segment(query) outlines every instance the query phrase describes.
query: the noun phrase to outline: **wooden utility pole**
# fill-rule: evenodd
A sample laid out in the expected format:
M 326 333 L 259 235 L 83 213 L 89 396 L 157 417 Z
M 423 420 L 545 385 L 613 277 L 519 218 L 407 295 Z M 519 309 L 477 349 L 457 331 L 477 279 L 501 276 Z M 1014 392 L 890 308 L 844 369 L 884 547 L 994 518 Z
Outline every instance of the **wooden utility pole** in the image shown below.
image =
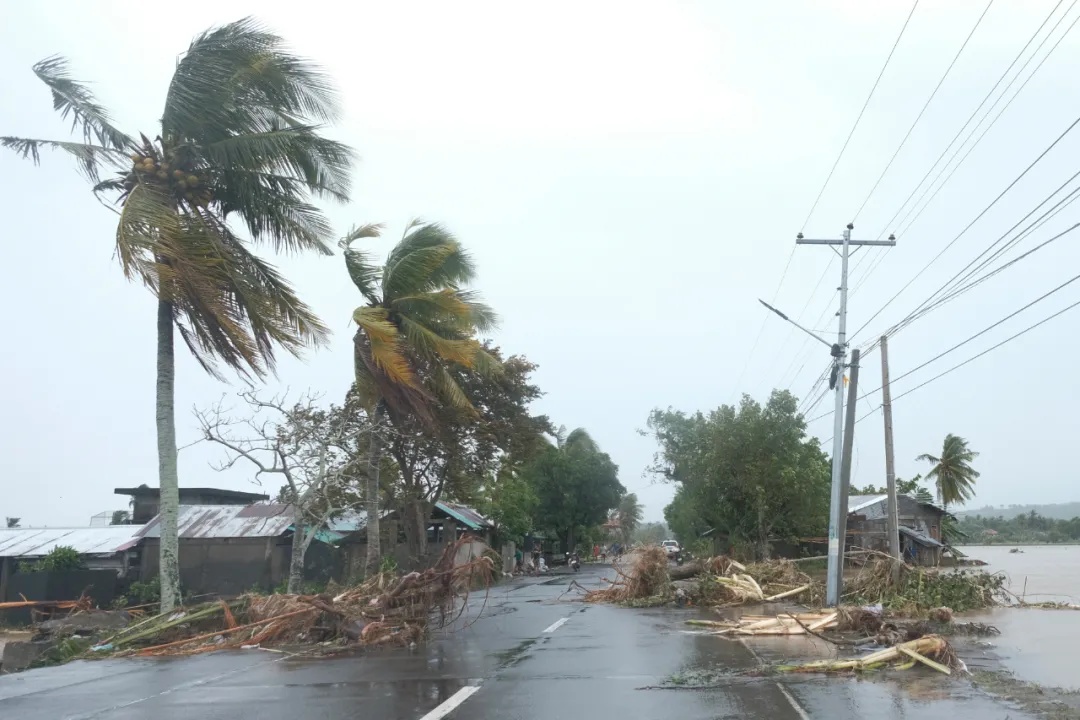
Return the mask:
M 887 530 L 890 553 L 894 559 L 893 577 L 894 581 L 898 579 L 901 554 L 898 525 L 898 507 L 894 459 L 893 426 L 892 418 L 887 335 L 880 337 L 880 348 L 882 368 L 882 389 L 883 397 L 882 404 L 884 420 L 886 476 L 888 500 L 887 505 Z

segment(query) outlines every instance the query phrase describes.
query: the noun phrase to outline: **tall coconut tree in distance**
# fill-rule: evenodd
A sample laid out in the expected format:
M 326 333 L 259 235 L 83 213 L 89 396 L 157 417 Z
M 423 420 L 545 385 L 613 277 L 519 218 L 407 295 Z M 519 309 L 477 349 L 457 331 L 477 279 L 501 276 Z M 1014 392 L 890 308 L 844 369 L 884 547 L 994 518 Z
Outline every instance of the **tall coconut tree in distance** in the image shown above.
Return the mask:
M 220 378 L 219 362 L 243 374 L 260 377 L 273 370 L 276 345 L 294 354 L 324 341 L 329 332 L 276 269 L 251 251 L 247 242 L 268 243 L 277 251 L 329 253 L 330 224 L 310 201 L 312 194 L 346 201 L 352 155 L 344 145 L 321 136 L 321 125 L 337 116 L 337 98 L 326 76 L 314 65 L 289 53 L 281 39 L 248 18 L 198 34 L 178 61 L 170 82 L 158 130 L 135 137 L 119 130 L 85 85 L 70 77 L 67 60 L 53 56 L 35 65 L 33 70 L 51 91 L 54 108 L 71 123 L 77 142 L 2 137 L 1 144 L 38 163 L 42 148 L 71 153 L 97 193 L 117 206 L 116 252 L 126 278 L 140 280 L 157 298 L 157 352 L 156 413 L 162 524 L 160 565 L 162 610 L 170 610 L 179 602 L 177 452 L 174 413 L 174 328 L 205 371 Z M 237 234 L 237 227 L 246 230 L 248 241 Z M 116 173 L 103 179 L 104 170 Z
M 963 504 L 974 496 L 974 483 L 980 475 L 970 464 L 980 454 L 970 449 L 965 439 L 949 433 L 945 438 L 940 457 L 922 453 L 916 460 L 930 462 L 933 466 L 926 476 L 935 482 L 938 499 L 946 509 L 951 504 Z
M 484 349 L 476 336 L 495 327 L 495 313 L 465 287 L 475 279 L 475 265 L 455 237 L 440 225 L 414 221 L 407 226 L 403 236 L 381 265 L 369 253 L 354 246 L 360 240 L 380 236 L 382 225 L 368 225 L 355 229 L 340 241 L 349 275 L 366 303 L 352 312 L 357 328 L 354 338 L 355 392 L 372 415 L 374 428 L 371 432 L 365 493 L 367 546 L 366 571 L 370 574 L 381 562 L 379 481 L 386 420 L 416 419 L 431 432 L 438 432 L 433 411 L 440 403 L 467 410 L 474 408 L 448 369 L 451 363 L 489 376 L 501 373 L 500 363 Z

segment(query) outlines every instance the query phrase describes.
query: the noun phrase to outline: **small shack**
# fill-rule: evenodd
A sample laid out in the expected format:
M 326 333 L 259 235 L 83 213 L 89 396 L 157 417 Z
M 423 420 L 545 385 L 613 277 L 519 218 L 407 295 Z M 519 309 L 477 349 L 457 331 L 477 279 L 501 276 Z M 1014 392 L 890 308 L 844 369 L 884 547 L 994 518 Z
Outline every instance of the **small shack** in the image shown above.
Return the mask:
M 902 554 L 906 562 L 927 566 L 939 566 L 945 545 L 942 541 L 941 528 L 946 511 L 934 504 L 921 501 L 911 495 L 897 495 L 898 520 Z M 857 550 L 872 550 L 884 553 L 890 552 L 887 534 L 887 494 L 865 496 L 855 495 L 849 497 L 849 512 L 847 523 L 848 547 Z
M 243 506 L 229 505 L 218 506 L 210 505 L 180 506 L 178 519 L 179 553 L 181 585 L 186 593 L 216 595 L 235 595 L 254 589 L 268 591 L 287 581 L 291 554 L 293 513 L 289 504 L 268 503 Z M 328 538 L 317 535 L 305 557 L 305 579 L 322 581 L 340 575 L 340 560 L 336 549 L 325 542 Z M 140 573 L 143 580 L 159 575 L 160 517 L 156 518 L 138 530 L 138 537 L 142 539 Z
M 138 541 L 134 534 L 139 528 L 132 526 L 112 526 L 100 528 L 0 528 L 0 602 L 19 600 L 23 597 L 36 600 L 68 600 L 77 598 L 85 592 L 100 605 L 108 606 L 115 594 L 117 578 L 127 576 L 137 556 L 134 549 Z M 45 572 L 20 572 L 20 564 L 31 564 L 47 555 L 54 549 L 61 546 L 72 548 L 80 555 L 84 570 Z M 2 621 L 17 624 L 29 621 L 29 612 L 23 618 L 8 614 Z

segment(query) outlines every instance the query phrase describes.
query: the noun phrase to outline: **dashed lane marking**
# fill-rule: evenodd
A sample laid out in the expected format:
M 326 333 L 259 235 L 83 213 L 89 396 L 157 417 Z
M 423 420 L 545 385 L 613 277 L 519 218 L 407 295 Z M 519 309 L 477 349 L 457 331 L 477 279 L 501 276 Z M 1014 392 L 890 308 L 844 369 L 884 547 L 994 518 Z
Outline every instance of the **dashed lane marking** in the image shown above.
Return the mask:
M 467 686 L 462 688 L 441 704 L 427 714 L 422 717 L 421 720 L 441 720 L 451 713 L 461 705 L 470 697 L 480 689 L 479 685 Z
M 553 633 L 568 621 L 570 617 L 565 617 L 560 619 L 547 628 L 542 633 L 547 634 Z

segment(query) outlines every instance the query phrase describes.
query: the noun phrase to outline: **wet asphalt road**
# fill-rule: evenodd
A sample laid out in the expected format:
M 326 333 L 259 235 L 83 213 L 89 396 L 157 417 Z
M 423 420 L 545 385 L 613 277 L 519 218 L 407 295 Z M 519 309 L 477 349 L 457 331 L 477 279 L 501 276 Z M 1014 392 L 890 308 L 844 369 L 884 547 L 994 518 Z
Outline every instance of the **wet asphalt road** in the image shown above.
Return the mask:
M 484 604 L 475 596 L 465 627 L 441 634 L 420 648 L 386 650 L 331 659 L 306 659 L 255 650 L 174 659 L 118 660 L 79 663 L 0 677 L 0 717 L 24 720 L 92 719 L 217 720 L 366 718 L 392 720 L 436 720 L 443 717 L 476 720 L 535 720 L 570 717 L 590 720 L 760 718 L 779 720 L 814 718 L 1022 719 L 1028 716 L 997 703 L 964 682 L 920 672 L 866 679 L 785 677 L 782 684 L 771 678 L 714 675 L 756 667 L 760 661 L 826 656 L 832 651 L 797 638 L 754 639 L 752 646 L 685 630 L 686 611 L 626 609 L 559 600 L 571 577 L 521 579 L 492 591 Z M 655 689 L 674 675 L 699 683 L 702 672 L 711 672 L 712 689 Z M 574 579 L 594 587 L 610 569 L 587 565 Z

